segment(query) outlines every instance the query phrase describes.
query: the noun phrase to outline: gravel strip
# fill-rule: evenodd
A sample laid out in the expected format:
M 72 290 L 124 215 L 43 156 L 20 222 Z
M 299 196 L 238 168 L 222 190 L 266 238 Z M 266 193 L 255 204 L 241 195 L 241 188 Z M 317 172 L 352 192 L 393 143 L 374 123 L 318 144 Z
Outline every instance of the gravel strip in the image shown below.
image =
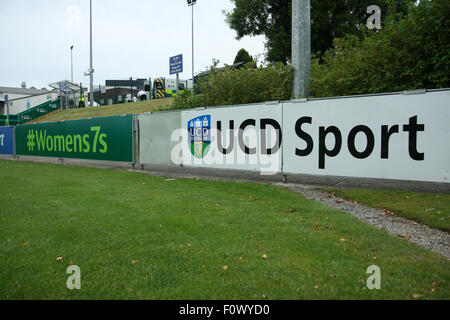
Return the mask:
M 406 239 L 450 259 L 450 234 L 424 225 L 416 224 L 411 220 L 404 218 L 390 215 L 381 209 L 371 208 L 361 204 L 348 201 L 338 197 L 332 196 L 325 192 L 318 190 L 317 187 L 294 184 L 277 183 L 276 185 L 283 187 L 303 195 L 307 198 L 326 205 L 333 208 L 350 213 L 357 218 L 380 229 L 385 230 L 392 234 Z

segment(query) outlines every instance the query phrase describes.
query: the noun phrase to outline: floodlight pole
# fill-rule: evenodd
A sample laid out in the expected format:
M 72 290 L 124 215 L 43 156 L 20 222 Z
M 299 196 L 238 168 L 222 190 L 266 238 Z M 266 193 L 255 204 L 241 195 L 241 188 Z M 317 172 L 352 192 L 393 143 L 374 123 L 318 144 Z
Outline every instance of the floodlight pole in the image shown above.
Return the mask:
M 294 70 L 293 93 L 294 98 L 309 97 L 309 90 L 311 66 L 311 25 L 310 0 L 292 0 L 292 63 Z
M 90 75 L 90 99 L 89 97 L 90 103 L 90 107 L 94 106 L 93 105 L 93 101 L 94 97 L 93 92 L 93 75 L 94 71 L 93 66 L 93 48 L 92 29 L 92 0 L 90 0 L 90 71 L 89 69 Z
M 196 0 L 188 0 L 188 6 L 191 6 L 192 8 L 192 82 L 193 88 L 191 89 L 194 89 L 194 5 L 196 4 Z
M 74 46 L 73 45 L 69 48 L 71 49 L 71 82 L 73 82 L 73 50 Z M 73 93 L 73 102 L 75 105 L 75 93 Z
M 192 9 L 192 80 L 194 84 L 194 4 L 196 3 L 194 3 L 191 5 Z
M 73 83 L 73 50 L 74 46 L 72 45 L 70 49 L 71 49 L 71 80 Z
M 130 97 L 131 101 L 129 102 L 133 102 L 133 81 L 131 76 L 130 79 Z

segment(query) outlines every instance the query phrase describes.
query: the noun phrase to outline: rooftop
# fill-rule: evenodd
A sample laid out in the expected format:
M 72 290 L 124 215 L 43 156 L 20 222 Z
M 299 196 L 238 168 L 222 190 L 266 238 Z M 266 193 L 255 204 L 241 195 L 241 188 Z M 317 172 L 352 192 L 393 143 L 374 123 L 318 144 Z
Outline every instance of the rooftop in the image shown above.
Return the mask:
M 49 92 L 51 92 L 51 91 L 46 89 L 42 90 L 41 90 L 34 88 L 29 88 L 31 89 L 26 88 L 6 87 L 4 87 L 0 86 L 0 93 L 15 94 L 32 95 L 41 94 Z

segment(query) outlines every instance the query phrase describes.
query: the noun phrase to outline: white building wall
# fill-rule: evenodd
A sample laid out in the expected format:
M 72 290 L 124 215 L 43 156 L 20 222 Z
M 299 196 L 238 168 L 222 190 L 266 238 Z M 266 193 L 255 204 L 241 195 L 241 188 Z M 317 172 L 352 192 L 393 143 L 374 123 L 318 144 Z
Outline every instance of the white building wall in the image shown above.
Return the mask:
M 13 100 L 9 98 L 10 102 L 9 103 L 9 112 L 11 115 L 15 115 L 32 108 L 44 103 L 48 101 L 55 100 L 58 98 L 58 94 L 55 92 L 52 92 L 34 96 L 23 97 L 17 98 Z M 3 111 L 6 113 L 6 110 Z
M 2 93 L 2 96 L 4 100 L 4 95 L 8 95 L 8 100 L 11 101 L 11 100 L 23 98 L 29 96 L 26 94 L 16 94 L 6 93 Z

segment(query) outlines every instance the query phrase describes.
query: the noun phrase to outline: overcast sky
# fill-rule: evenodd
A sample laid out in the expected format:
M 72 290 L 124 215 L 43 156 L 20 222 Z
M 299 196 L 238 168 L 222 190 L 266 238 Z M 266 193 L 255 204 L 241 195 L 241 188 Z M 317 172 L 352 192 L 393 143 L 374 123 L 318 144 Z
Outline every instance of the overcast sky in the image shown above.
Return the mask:
M 158 77 L 169 77 L 169 57 L 182 53 L 184 57 L 184 73 L 180 75 L 181 80 L 191 78 L 191 9 L 184 0 L 93 0 L 94 83 L 104 85 L 105 79 L 118 79 Z M 74 45 L 73 55 L 74 63 L 74 82 L 89 83 L 89 78 L 83 74 L 89 67 L 89 0 L 0 0 L 1 23 L 0 28 L 0 86 L 20 87 L 22 81 L 26 81 L 28 87 L 34 86 L 38 88 L 47 87 L 49 83 L 65 79 L 70 80 L 70 46 Z M 221 64 L 232 64 L 239 48 L 245 48 L 252 56 L 264 54 L 264 37 L 247 37 L 239 41 L 235 39 L 236 33 L 227 26 L 222 10 L 231 10 L 233 6 L 230 0 L 198 0 L 194 8 L 195 68 L 197 74 L 210 65 L 213 58 L 220 60 Z

